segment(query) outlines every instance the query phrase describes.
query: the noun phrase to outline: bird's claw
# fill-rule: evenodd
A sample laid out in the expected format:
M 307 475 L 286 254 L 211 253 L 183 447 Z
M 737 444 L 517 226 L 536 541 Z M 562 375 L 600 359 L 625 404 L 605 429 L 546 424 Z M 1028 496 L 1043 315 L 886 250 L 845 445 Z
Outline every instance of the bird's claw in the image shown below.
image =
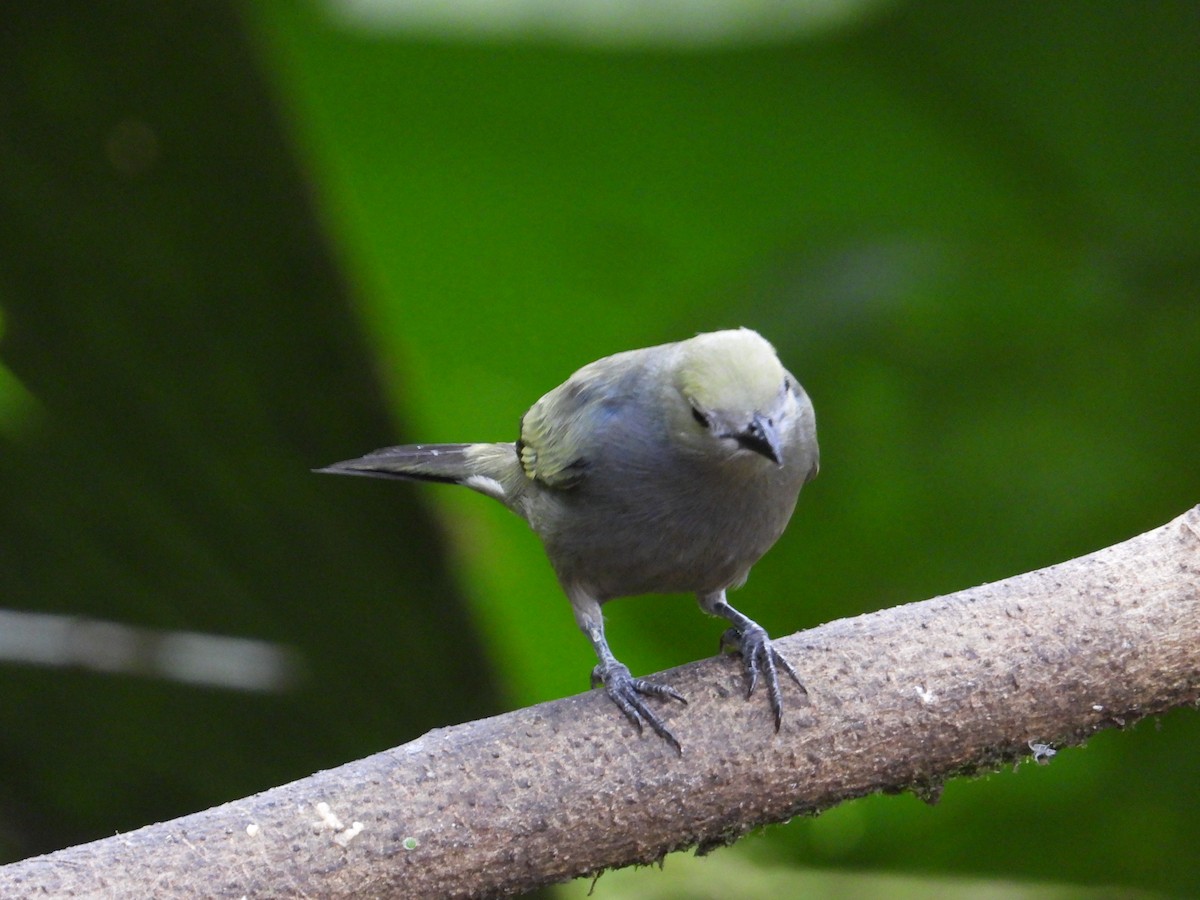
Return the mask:
M 609 696 L 641 733 L 644 723 L 682 755 L 682 746 L 662 720 L 643 701 L 642 696 L 651 696 L 676 700 L 686 705 L 686 699 L 672 687 L 640 678 L 634 678 L 627 667 L 620 663 L 611 663 L 607 665 L 597 665 L 592 674 L 592 687 L 603 683 Z
M 721 648 L 727 652 L 735 652 L 741 655 L 748 680 L 747 699 L 754 693 L 761 672 L 766 688 L 775 723 L 775 730 L 779 732 L 782 721 L 782 698 L 778 680 L 778 669 L 785 671 L 804 694 L 808 693 L 795 670 L 785 657 L 775 648 L 764 629 L 756 624 L 744 629 L 731 627 L 721 637 Z

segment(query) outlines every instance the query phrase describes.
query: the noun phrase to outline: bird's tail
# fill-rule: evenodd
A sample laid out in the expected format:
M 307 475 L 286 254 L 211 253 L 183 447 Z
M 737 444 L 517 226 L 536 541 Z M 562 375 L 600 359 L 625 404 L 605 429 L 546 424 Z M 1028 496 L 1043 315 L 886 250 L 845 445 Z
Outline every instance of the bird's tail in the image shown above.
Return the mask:
M 467 452 L 472 444 L 433 444 L 429 445 L 406 445 L 384 448 L 358 458 L 339 462 L 313 470 L 320 473 L 341 474 L 454 483 L 462 483 L 474 473 Z
M 381 449 L 359 458 L 339 462 L 313 471 L 322 473 L 343 474 L 461 484 L 511 506 L 516 500 L 524 479 L 515 443 L 476 443 L 468 444 L 403 445 Z

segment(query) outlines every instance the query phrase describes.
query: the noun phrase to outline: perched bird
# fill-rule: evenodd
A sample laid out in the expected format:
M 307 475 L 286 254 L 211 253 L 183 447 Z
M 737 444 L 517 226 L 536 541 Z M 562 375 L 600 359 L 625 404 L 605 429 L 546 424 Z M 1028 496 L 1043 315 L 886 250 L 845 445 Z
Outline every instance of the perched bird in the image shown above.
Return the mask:
M 782 366 L 772 346 L 756 332 L 744 328 L 696 335 L 688 340 L 619 353 L 586 365 L 544 396 L 524 415 L 517 442 L 396 446 L 317 470 L 321 472 L 456 483 L 496 499 L 526 520 L 540 538 L 581 628 L 600 659 L 592 676 L 640 731 L 644 722 L 680 752 L 679 742 L 643 698 L 649 696 L 687 701 L 670 686 L 635 677 L 614 656 L 605 637 L 601 606 L 612 598 L 649 593 L 695 592 L 702 610 L 732 623 L 721 644 L 742 654 L 750 696 L 762 676 L 778 731 L 783 713 L 778 669 L 801 684 L 792 666 L 775 649 L 763 628 L 729 604 L 726 591 L 743 585 L 753 564 L 779 539 L 791 516 L 801 487 L 818 473 L 818 453 L 813 406 L 802 387 Z

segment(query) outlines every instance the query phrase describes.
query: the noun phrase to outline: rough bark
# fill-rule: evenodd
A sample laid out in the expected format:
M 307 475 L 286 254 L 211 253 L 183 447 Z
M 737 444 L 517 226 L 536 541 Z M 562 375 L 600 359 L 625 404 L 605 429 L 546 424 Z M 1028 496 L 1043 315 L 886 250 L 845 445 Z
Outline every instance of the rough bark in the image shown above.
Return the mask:
M 933 790 L 951 776 L 993 767 L 1031 752 L 1031 742 L 1063 746 L 1103 729 L 1200 700 L 1200 513 L 1199 506 L 1160 528 L 1088 556 L 962 592 L 829 624 L 783 639 L 780 646 L 806 680 L 808 700 L 791 687 L 782 731 L 775 733 L 761 692 L 747 703 L 738 660 L 709 658 L 665 675 L 690 701 L 663 707 L 685 750 L 681 758 L 652 733 L 639 736 L 601 693 L 593 692 L 429 733 L 407 745 L 194 815 L 0 868 L 0 895 L 137 897 L 442 896 L 505 894 L 611 867 L 655 861 L 674 849 L 728 843 L 750 829 L 876 791 Z

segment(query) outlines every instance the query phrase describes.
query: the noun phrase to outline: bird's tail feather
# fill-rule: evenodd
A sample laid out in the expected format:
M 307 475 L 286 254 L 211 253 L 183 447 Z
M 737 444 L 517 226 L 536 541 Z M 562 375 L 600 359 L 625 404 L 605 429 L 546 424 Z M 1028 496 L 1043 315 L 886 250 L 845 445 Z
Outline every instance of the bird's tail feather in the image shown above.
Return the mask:
M 357 475 L 370 477 L 406 479 L 450 483 L 462 483 L 473 474 L 466 452 L 473 444 L 433 444 L 429 445 L 403 445 L 381 449 L 359 458 L 338 462 L 313 471 L 323 473 Z

